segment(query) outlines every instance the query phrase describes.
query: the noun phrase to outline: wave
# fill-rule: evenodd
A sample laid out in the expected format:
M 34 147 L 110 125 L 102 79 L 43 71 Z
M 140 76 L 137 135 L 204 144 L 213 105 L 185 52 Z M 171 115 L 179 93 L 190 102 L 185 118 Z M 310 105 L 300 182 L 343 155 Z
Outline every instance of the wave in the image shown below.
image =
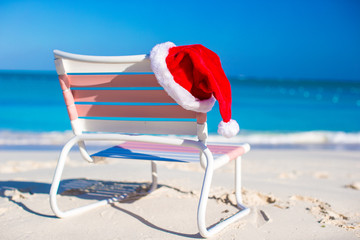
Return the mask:
M 0 146 L 3 145 L 17 146 L 26 145 L 52 145 L 56 146 L 65 144 L 73 135 L 72 131 L 59 132 L 53 131 L 55 132 L 38 132 L 6 131 L 0 131 Z
M 319 131 L 310 131 L 306 132 L 291 132 L 285 133 L 263 132 L 245 132 L 231 139 L 227 139 L 218 135 L 209 135 L 208 143 L 223 143 L 227 142 L 235 144 L 246 142 L 255 145 L 270 145 L 274 146 L 285 145 L 358 145 L 360 149 L 360 132 L 351 133 L 343 132 Z M 73 135 L 72 131 L 58 132 L 29 132 L 7 131 L 0 131 L 0 146 L 26 146 L 24 145 L 57 146 L 64 145 Z M 89 145 L 96 144 L 89 142 Z
M 323 131 L 310 131 L 306 132 L 301 132 L 279 133 L 259 132 L 261 133 L 248 133 L 239 136 L 233 139 L 225 139 L 221 137 L 210 134 L 209 141 L 216 142 L 224 142 L 222 141 L 234 142 L 238 141 L 243 142 L 247 142 L 251 144 L 257 144 L 280 145 L 287 144 L 291 145 L 312 144 L 360 144 L 360 132 L 354 133 L 339 132 Z

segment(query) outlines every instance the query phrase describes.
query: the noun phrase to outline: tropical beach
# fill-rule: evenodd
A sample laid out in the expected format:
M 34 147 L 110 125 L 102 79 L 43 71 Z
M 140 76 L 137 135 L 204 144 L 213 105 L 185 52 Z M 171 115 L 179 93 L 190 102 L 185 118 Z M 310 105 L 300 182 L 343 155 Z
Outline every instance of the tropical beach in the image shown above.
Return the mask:
M 196 224 L 196 214 L 203 169 L 196 163 L 158 163 L 159 188 L 145 197 L 138 191 L 127 201 L 101 207 L 81 215 L 63 219 L 56 218 L 50 208 L 48 194 L 59 151 L 51 150 L 5 150 L 1 149 L 0 207 L 2 239 L 60 239 L 69 238 L 84 239 L 185 239 L 200 238 Z M 243 159 L 243 193 L 244 203 L 250 207 L 251 213 L 211 239 L 356 239 L 360 237 L 359 174 L 359 150 L 338 150 L 316 149 L 303 150 L 295 149 L 270 149 L 254 147 Z M 59 204 L 64 210 L 94 201 L 94 196 L 83 197 L 87 189 L 94 189 L 100 194 L 115 194 L 120 191 L 147 186 L 150 180 L 150 166 L 148 162 L 109 159 L 97 166 L 86 163 L 75 151 L 67 165 L 63 187 L 60 191 Z M 237 211 L 233 184 L 233 163 L 215 171 L 213 186 L 209 199 L 207 221 L 209 225 Z
M 148 58 L 155 45 L 172 41 L 178 46 L 201 44 L 217 54 L 231 87 L 232 102 L 227 110 L 240 126 L 240 132 L 230 139 L 218 134 L 218 125 L 223 119 L 223 103 L 219 98 L 211 111 L 207 113 L 208 144 L 241 146 L 247 142 L 251 150 L 242 156 L 242 203 L 250 209 L 250 213 L 208 239 L 336 239 L 360 239 L 360 57 L 359 4 L 354 2 L 325 1 L 297 2 L 280 1 L 270 3 L 260 2 L 230 1 L 225 4 L 210 1 L 154 2 L 64 1 L 60 4 L 33 0 L 10 1 L 4 0 L 0 5 L 0 239 L 201 239 L 197 221 L 198 205 L 205 171 L 197 161 L 188 163 L 157 161 L 158 186 L 153 192 L 147 193 L 152 179 L 150 162 L 125 158 L 97 158 L 96 164 L 84 161 L 77 146 L 68 154 L 57 198 L 59 209 L 68 210 L 111 197 L 118 197 L 116 202 L 68 218 L 58 218 L 51 207 L 49 194 L 61 149 L 74 135 L 67 108 L 69 97 L 65 92 L 90 89 L 72 87 L 63 90 L 55 67 L 53 50 L 58 49 L 71 53 L 98 56 L 117 56 L 145 54 Z M 235 160 L 214 171 L 207 207 L 206 222 L 207 227 L 223 221 L 238 211 L 235 189 Z M 90 154 L 118 144 L 115 140 L 108 143 L 88 141 L 86 146 Z M 140 121 L 135 117 L 112 117 L 78 116 L 81 120 Z M 169 138 L 198 139 L 192 135 L 170 135 Z M 100 101 L 99 105 L 116 106 L 124 103 Z M 108 87 L 100 86 L 101 91 L 113 90 Z M 108 70 L 105 74 L 122 74 Z M 84 106 L 90 102 L 73 102 Z M 133 107 L 144 103 L 131 102 Z M 136 74 L 153 74 L 153 72 L 141 72 Z M 147 117 L 146 121 L 156 121 Z
M 107 206 L 76 216 L 59 220 L 51 210 L 49 200 L 50 187 L 57 162 L 62 146 L 73 136 L 60 92 L 56 74 L 51 72 L 4 71 L 0 75 L 0 80 L 4 90 L 1 107 L 2 114 L 1 119 L 3 129 L 0 133 L 0 193 L 1 239 L 61 239 L 65 238 L 114 239 L 175 239 L 200 238 L 196 224 L 196 212 L 204 172 L 199 163 L 158 163 L 159 187 L 149 195 L 145 194 L 150 182 L 150 166 L 148 162 L 119 159 L 108 159 L 97 164 L 89 164 L 81 158 L 79 151 L 75 149 L 68 160 L 59 193 L 59 205 L 64 209 L 69 209 L 113 195 L 127 193 L 127 200 Z M 285 124 L 281 131 L 242 130 L 238 136 L 228 139 L 215 134 L 218 112 L 209 114 L 210 143 L 230 144 L 251 143 L 252 150 L 244 156 L 242 177 L 244 204 L 250 207 L 251 213 L 214 237 L 214 239 L 355 239 L 360 236 L 360 191 L 360 147 L 360 135 L 357 131 L 358 107 L 356 103 L 359 89 L 358 83 L 350 83 L 346 86 L 334 84 L 324 90 L 328 83 L 323 83 L 321 99 L 315 97 L 311 100 L 304 95 L 305 91 L 314 96 L 318 88 L 301 83 L 294 89 L 295 83 L 275 84 L 269 80 L 257 81 L 232 80 L 236 97 L 233 114 L 246 126 L 252 124 L 254 118 L 263 118 L 265 111 L 253 111 L 261 106 L 268 106 L 268 100 L 276 101 L 277 109 L 283 108 L 292 124 Z M 234 162 L 215 172 L 212 189 L 209 198 L 207 220 L 208 226 L 237 212 L 234 190 Z M 330 115 L 337 111 L 339 115 L 350 115 L 341 127 L 336 124 L 336 119 L 327 123 L 330 127 L 325 131 L 307 131 L 295 126 L 305 122 L 319 110 L 324 115 Z M 282 121 L 282 114 L 269 116 L 261 125 L 268 125 L 268 129 Z M 103 145 L 89 143 L 88 148 L 92 152 L 102 149 Z M 282 103 L 290 100 L 298 107 L 294 110 Z M 255 98 L 245 94 L 250 90 L 262 94 Z M 47 101 L 43 101 L 39 93 L 47 91 Z M 34 84 L 39 94 L 27 91 Z M 251 109 L 246 107 L 246 101 L 250 104 L 256 100 Z M 342 101 L 333 103 L 334 94 Z M 311 112 L 298 112 L 299 108 L 307 109 Z M 350 127 L 351 131 L 333 131 Z M 299 116 L 301 120 L 291 119 L 291 115 Z M 299 131 L 290 131 L 287 126 L 292 126 Z M 326 104 L 330 106 L 328 113 L 323 109 Z M 54 118 L 45 118 L 46 114 L 51 114 Z M 12 88 L 21 81 L 21 87 Z M 286 92 L 281 98 L 278 91 Z M 294 91 L 291 99 L 287 93 Z M 343 113 L 344 109 L 355 109 Z M 343 94 L 338 93 L 341 86 Z M 345 108 L 336 108 L 340 104 Z M 308 121 L 308 125 L 317 121 Z

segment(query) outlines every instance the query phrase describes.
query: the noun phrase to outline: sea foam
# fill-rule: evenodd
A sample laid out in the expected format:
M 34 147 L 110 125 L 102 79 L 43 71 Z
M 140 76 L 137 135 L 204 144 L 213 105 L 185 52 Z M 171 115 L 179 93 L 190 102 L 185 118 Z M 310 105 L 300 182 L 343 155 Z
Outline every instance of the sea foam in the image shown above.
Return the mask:
M 249 132 L 241 133 L 237 136 L 229 139 L 223 137 L 215 134 L 210 134 L 209 137 L 208 142 L 213 143 L 228 143 L 237 144 L 245 142 L 255 145 L 271 145 L 275 146 L 280 145 L 322 145 L 326 144 L 335 145 L 359 145 L 360 149 L 360 132 L 351 133 L 341 132 L 319 131 L 310 131 L 306 132 L 291 132 L 285 133 L 263 132 Z M 9 131 L 0 131 L 0 146 L 10 146 L 39 145 L 43 146 L 47 145 L 52 146 L 57 146 L 65 144 L 73 135 L 72 131 L 56 132 L 31 132 Z M 90 146 L 96 144 L 89 142 Z

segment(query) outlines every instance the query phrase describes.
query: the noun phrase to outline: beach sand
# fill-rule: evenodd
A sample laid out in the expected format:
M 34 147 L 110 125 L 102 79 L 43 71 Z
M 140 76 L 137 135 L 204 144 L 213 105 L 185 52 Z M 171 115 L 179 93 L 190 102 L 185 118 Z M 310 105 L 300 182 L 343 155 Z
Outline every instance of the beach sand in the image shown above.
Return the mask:
M 196 223 L 196 213 L 203 172 L 199 165 L 178 163 L 158 163 L 159 189 L 144 197 L 141 193 L 133 194 L 128 201 L 98 208 L 84 214 L 64 219 L 56 218 L 50 208 L 48 194 L 59 152 L 54 150 L 21 150 L 0 150 L 0 239 L 149 239 L 183 239 L 200 238 Z M 305 150 L 253 148 L 243 159 L 243 185 L 244 203 L 251 208 L 251 213 L 210 239 L 342 239 L 360 239 L 360 151 L 312 149 Z M 63 194 L 58 198 L 60 207 L 66 209 L 93 201 L 98 195 L 88 193 L 106 194 L 129 189 L 140 189 L 150 182 L 150 162 L 110 159 L 98 164 L 88 164 L 79 157 L 78 152 L 73 152 L 67 164 L 64 173 Z M 210 225 L 236 211 L 234 205 L 233 182 L 234 165 L 231 163 L 215 171 L 208 207 L 207 224 Z

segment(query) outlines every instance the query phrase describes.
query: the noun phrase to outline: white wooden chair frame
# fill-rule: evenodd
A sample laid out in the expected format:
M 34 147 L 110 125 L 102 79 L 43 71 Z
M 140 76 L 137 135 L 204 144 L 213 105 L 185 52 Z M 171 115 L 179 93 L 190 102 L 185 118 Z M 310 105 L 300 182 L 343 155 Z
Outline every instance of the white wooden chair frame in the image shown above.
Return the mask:
M 87 133 L 78 118 L 71 115 L 77 114 L 74 105 L 74 100 L 71 94 L 70 87 L 65 85 L 69 83 L 63 82 L 62 86 L 64 93 L 65 101 L 68 108 L 72 126 L 75 136 L 68 141 L 63 148 L 60 155 L 51 187 L 50 194 L 50 202 L 51 208 L 57 217 L 63 218 L 85 212 L 100 206 L 119 201 L 119 197 L 115 197 L 96 202 L 91 204 L 66 211 L 61 211 L 57 203 L 57 196 L 62 174 L 68 154 L 74 145 L 77 144 L 83 158 L 89 162 L 94 162 L 94 157 L 90 156 L 85 147 L 85 141 L 128 141 L 153 143 L 178 146 L 184 146 L 198 149 L 201 152 L 200 157 L 200 164 L 205 170 L 197 212 L 197 223 L 200 234 L 204 237 L 209 237 L 217 233 L 232 223 L 247 215 L 251 210 L 243 205 L 241 191 L 241 156 L 236 157 L 235 162 L 235 192 L 237 205 L 240 210 L 230 217 L 214 225 L 210 228 L 206 228 L 206 209 L 214 170 L 226 164 L 231 160 L 229 156 L 225 155 L 215 160 L 212 153 L 206 146 L 207 130 L 206 119 L 197 123 L 197 129 L 198 141 L 186 139 L 164 137 L 149 135 L 126 135 L 115 132 L 111 133 Z M 81 66 L 86 63 L 94 63 L 99 64 L 98 68 L 106 68 L 106 65 L 135 63 L 140 62 L 149 65 L 148 60 L 146 55 L 141 55 L 121 57 L 103 57 L 80 55 L 67 53 L 56 50 L 54 52 L 57 71 L 60 77 L 67 73 L 69 68 L 75 68 L 68 62 L 74 62 L 79 65 L 80 71 L 84 71 Z M 149 192 L 153 191 L 157 186 L 157 175 L 155 162 L 151 161 L 152 184 Z M 251 147 L 247 144 L 242 145 L 245 154 Z M 204 115 L 200 115 L 199 119 L 204 119 Z

